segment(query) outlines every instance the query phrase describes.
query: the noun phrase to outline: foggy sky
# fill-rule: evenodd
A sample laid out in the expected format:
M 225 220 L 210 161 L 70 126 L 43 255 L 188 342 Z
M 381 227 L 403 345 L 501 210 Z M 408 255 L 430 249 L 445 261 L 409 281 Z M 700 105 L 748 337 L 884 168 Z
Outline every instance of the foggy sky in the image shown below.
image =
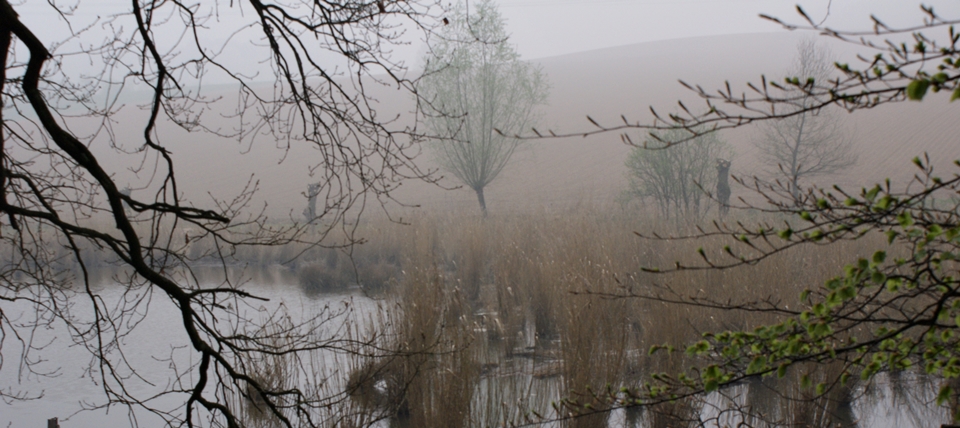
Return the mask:
M 919 25 L 924 17 L 919 8 L 920 0 L 498 0 L 502 14 L 506 18 L 510 40 L 525 59 L 534 59 L 642 42 L 714 35 L 783 31 L 777 24 L 758 18 L 761 13 L 781 18 L 789 22 L 803 23 L 795 8 L 798 3 L 815 19 L 826 19 L 824 24 L 836 29 L 867 30 L 872 27 L 869 15 L 874 14 L 891 26 Z M 85 22 L 117 12 L 127 12 L 130 8 L 128 0 L 55 0 L 61 6 L 78 5 L 74 16 Z M 50 42 L 59 41 L 60 37 L 52 33 L 60 26 L 49 26 L 50 20 L 61 20 L 44 1 L 24 1 L 13 6 L 27 23 L 44 22 L 47 34 L 40 36 Z M 409 64 L 415 65 L 424 51 L 423 41 L 411 40 L 409 46 L 398 47 L 394 53 Z M 948 17 L 960 17 L 960 2 L 953 0 L 922 1 Z M 220 0 L 218 10 L 223 23 L 229 22 L 231 14 L 239 15 L 245 12 L 241 8 L 229 6 L 231 2 Z M 213 7 L 214 2 L 210 0 L 196 1 L 202 7 Z M 247 4 L 244 8 L 248 19 L 250 11 Z
M 890 26 L 922 24 L 923 16 L 919 0 L 651 0 L 499 0 L 502 13 L 507 20 L 512 42 L 524 58 L 539 58 L 641 42 L 713 35 L 783 31 L 781 26 L 758 17 L 761 13 L 799 24 L 804 22 L 796 10 L 798 3 L 814 19 L 826 18 L 825 25 L 835 29 L 852 30 L 868 30 L 872 28 L 871 14 L 875 15 Z M 934 7 L 937 12 L 955 19 L 960 13 L 960 3 L 954 0 L 922 1 Z
M 513 43 L 525 59 L 539 59 L 643 42 L 707 36 L 765 32 L 767 37 L 733 36 L 711 39 L 678 40 L 670 43 L 601 51 L 543 62 L 553 85 L 550 111 L 545 112 L 543 128 L 564 131 L 583 129 L 587 113 L 607 124 L 624 113 L 633 119 L 646 117 L 650 105 L 667 108 L 686 93 L 676 82 L 678 78 L 715 87 L 728 77 L 735 83 L 756 80 L 761 73 L 778 73 L 785 68 L 795 49 L 794 35 L 756 16 L 763 13 L 800 23 L 795 0 L 499 0 Z M 238 191 L 229 185 L 243 186 L 252 171 L 256 171 L 263 194 L 272 197 L 271 209 L 298 215 L 304 203 L 304 185 L 312 179 L 305 164 L 312 162 L 313 151 L 288 155 L 268 141 L 256 155 L 244 156 L 246 147 L 198 133 L 185 135 L 170 133 L 165 142 L 191 147 L 177 153 L 181 177 L 186 182 L 203 182 L 197 192 L 217 189 L 216 196 L 235 195 Z M 513 192 L 516 200 L 530 202 L 530 195 L 597 195 L 597 187 L 617 192 L 623 177 L 621 170 L 624 147 L 616 135 L 605 139 L 610 151 L 597 150 L 595 145 L 588 150 L 549 153 L 563 158 L 552 160 L 545 153 L 514 170 L 529 173 L 511 182 L 506 175 L 501 182 L 506 186 L 530 182 L 528 193 Z M 837 29 L 858 30 L 871 29 L 871 12 L 893 26 L 922 24 L 923 16 L 916 0 L 834 0 L 825 24 Z M 63 24 L 44 1 L 30 0 L 14 6 L 28 24 L 44 31 L 38 35 L 48 44 L 62 39 Z M 81 21 L 95 19 L 100 15 L 127 12 L 130 0 L 80 0 L 75 16 Z M 220 0 L 221 21 L 205 35 L 215 38 L 228 34 L 219 24 L 229 29 L 250 20 L 249 4 L 244 8 L 247 20 L 240 20 L 238 8 L 229 9 L 230 0 Z M 240 41 L 220 60 L 247 68 L 265 55 L 261 50 L 252 59 L 248 41 Z M 138 145 L 142 122 L 125 117 L 116 132 L 130 145 Z M 415 41 L 395 53 L 415 68 L 423 51 L 422 43 Z M 209 178 L 210 159 L 216 159 L 244 174 L 241 178 L 222 174 Z M 823 19 L 829 0 L 801 0 L 802 5 L 814 19 Z M 943 0 L 932 3 L 947 17 L 960 17 L 960 0 Z M 397 91 L 376 94 L 382 109 L 404 97 Z M 84 67 L 99 69 L 103 65 L 80 56 L 66 74 Z M 511 196 L 492 188 L 489 200 L 494 205 Z M 869 123 L 863 130 L 884 129 L 883 137 L 898 144 L 906 139 L 890 139 L 891 131 Z M 229 129 L 225 119 L 207 114 L 206 122 Z M 587 153 L 593 156 L 595 168 L 582 168 Z M 119 182 L 137 187 L 138 180 L 122 175 Z M 192 200 L 205 201 L 206 192 L 188 195 Z M 558 178 L 548 172 L 581 171 Z M 215 0 L 195 0 L 205 8 Z M 124 165 L 117 160 L 113 170 L 124 171 Z M 170 38 L 158 33 L 158 39 L 169 45 Z M 203 82 L 217 83 L 215 72 Z M 73 4 L 78 0 L 54 0 L 60 4 Z M 411 196 L 405 202 L 427 203 Z M 573 184 L 564 188 L 562 178 Z M 941 158 L 957 159 L 952 153 Z M 883 155 L 899 160 L 899 155 Z M 448 195 L 430 187 L 436 194 Z M 128 114 L 137 113 L 128 107 Z

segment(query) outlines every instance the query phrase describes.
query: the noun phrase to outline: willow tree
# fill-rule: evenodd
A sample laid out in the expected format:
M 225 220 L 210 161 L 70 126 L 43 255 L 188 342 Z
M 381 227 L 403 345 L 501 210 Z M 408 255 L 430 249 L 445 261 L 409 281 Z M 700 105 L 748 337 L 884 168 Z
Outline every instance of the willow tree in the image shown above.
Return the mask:
M 442 167 L 475 192 L 484 216 L 487 211 L 484 190 L 505 168 L 520 144 L 520 140 L 510 137 L 531 126 L 536 117 L 535 107 L 546 101 L 548 85 L 539 67 L 521 61 L 515 49 L 508 42 L 503 20 L 492 0 L 483 0 L 474 4 L 460 5 L 453 9 L 452 18 L 432 47 L 426 59 L 425 73 L 418 88 L 425 102 L 425 121 L 432 135 L 439 136 L 432 146 L 436 158 Z

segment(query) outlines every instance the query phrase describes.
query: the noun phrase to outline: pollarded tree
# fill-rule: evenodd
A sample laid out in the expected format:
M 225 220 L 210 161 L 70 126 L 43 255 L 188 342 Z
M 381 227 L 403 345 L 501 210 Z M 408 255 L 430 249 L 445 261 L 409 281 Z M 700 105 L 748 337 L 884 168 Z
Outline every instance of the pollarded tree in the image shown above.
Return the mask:
M 794 198 L 799 196 L 800 181 L 817 176 L 833 174 L 851 166 L 856 162 L 857 157 L 853 151 L 852 143 L 842 131 L 842 121 L 835 106 L 827 106 L 817 111 L 808 111 L 807 107 L 815 101 L 812 97 L 803 95 L 801 89 L 791 89 L 801 95 L 794 104 L 785 108 L 783 118 L 760 123 L 761 136 L 755 142 L 760 154 L 760 160 L 766 167 L 767 173 L 773 176 L 783 176 Z M 798 44 L 795 64 L 788 73 L 792 76 L 802 76 L 815 79 L 818 83 L 827 81 L 837 72 L 828 50 L 811 39 L 807 39 Z
M 689 132 L 681 128 L 657 133 L 657 139 L 651 138 L 646 140 L 643 147 L 637 147 L 632 150 L 626 163 L 630 187 L 626 193 L 627 197 L 641 201 L 652 199 L 655 203 L 657 210 L 664 218 L 697 220 L 703 217 L 712 205 L 705 189 L 713 189 L 718 181 L 715 166 L 719 160 L 729 158 L 730 149 L 725 141 L 716 133 L 701 135 L 680 145 L 670 145 L 674 141 L 683 140 Z
M 22 376 L 50 374 L 33 368 L 49 358 L 31 334 L 56 324 L 70 333 L 68 341 L 90 352 L 89 373 L 103 392 L 101 406 L 128 406 L 132 421 L 149 412 L 172 426 L 241 426 L 241 407 L 229 398 L 243 397 L 283 426 L 328 426 L 319 411 L 347 399 L 343 392 L 328 396 L 320 389 L 298 383 L 312 374 L 301 372 L 313 352 L 357 352 L 372 342 L 323 333 L 316 326 L 336 318 L 327 310 L 302 323 L 287 323 L 284 313 L 248 313 L 263 302 L 230 277 L 220 285 L 201 284 L 192 268 L 213 258 L 225 268 L 238 246 L 317 245 L 326 232 L 307 234 L 308 226 L 289 218 L 277 223 L 249 204 L 256 187 L 254 180 L 238 194 L 200 201 L 186 199 L 184 188 L 209 184 L 178 179 L 168 129 L 211 133 L 253 145 L 265 140 L 286 150 L 302 145 L 314 149 L 313 171 L 321 177 L 317 213 L 328 232 L 370 195 L 386 199 L 400 177 L 423 176 L 411 160 L 418 151 L 405 128 L 377 120 L 375 100 L 363 90 L 365 83 L 386 81 L 416 96 L 415 83 L 403 77 L 405 70 L 390 58 L 391 45 L 406 44 L 405 30 L 429 33 L 442 24 L 442 7 L 431 1 L 356 0 L 224 1 L 139 0 L 108 2 L 0 2 L 0 100 L 3 106 L 0 145 L 0 243 L 4 256 L 0 266 L 0 369 L 19 370 Z M 184 344 L 170 343 L 170 348 L 188 354 L 186 366 L 172 360 L 162 379 L 150 379 L 130 352 L 137 349 L 148 304 L 161 299 L 177 311 L 165 330 L 182 332 Z M 125 168 L 117 157 L 142 165 L 140 175 L 154 178 L 146 189 L 126 193 L 114 177 Z M 100 290 L 89 276 L 92 260 L 110 260 L 126 273 L 116 275 L 120 284 Z M 223 95 L 202 84 L 212 79 L 230 83 L 237 97 L 227 112 L 217 100 Z M 265 379 L 261 362 L 278 358 L 286 360 L 282 382 Z M 114 133 L 118 115 L 131 110 L 123 125 L 137 124 L 138 132 Z M 25 398 L 10 385 L 4 385 L 0 399 Z M 74 132 L 77 123 L 93 124 L 94 133 Z M 199 241 L 209 249 L 198 255 L 187 250 Z M 207 119 L 218 114 L 230 123 L 210 124 Z M 229 53 L 243 52 L 242 62 Z M 126 105 L 141 101 L 142 110 Z
M 424 110 L 431 134 L 443 137 L 433 142 L 433 151 L 442 167 L 475 192 L 483 215 L 487 212 L 484 190 L 505 168 L 522 141 L 511 136 L 531 127 L 536 117 L 535 108 L 547 100 L 548 85 L 540 69 L 536 66 L 521 61 L 517 52 L 508 42 L 503 20 L 492 0 L 483 0 L 472 4 L 461 4 L 454 9 L 450 23 L 441 33 L 426 59 L 425 73 L 418 87 L 421 96 L 428 101 Z

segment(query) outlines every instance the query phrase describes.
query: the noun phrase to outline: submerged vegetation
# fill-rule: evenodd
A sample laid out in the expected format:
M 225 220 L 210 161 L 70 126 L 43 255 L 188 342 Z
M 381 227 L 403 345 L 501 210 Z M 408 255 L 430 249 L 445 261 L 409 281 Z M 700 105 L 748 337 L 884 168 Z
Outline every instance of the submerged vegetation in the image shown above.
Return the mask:
M 904 365 L 863 380 L 848 364 L 811 360 L 765 376 L 748 376 L 707 393 L 673 388 L 685 379 L 703 380 L 711 365 L 727 356 L 686 346 L 703 342 L 705 332 L 749 332 L 761 326 L 776 326 L 808 307 L 808 289 L 845 273 L 845 264 L 872 257 L 883 247 L 891 260 L 911 253 L 908 246 L 888 244 L 889 236 L 877 233 L 825 245 L 797 246 L 766 255 L 759 249 L 741 255 L 764 261 L 720 269 L 681 269 L 666 276 L 651 267 L 691 266 L 726 257 L 724 235 L 694 240 L 665 239 L 666 230 L 677 236 L 701 233 L 651 213 L 639 214 L 612 206 L 561 211 L 481 215 L 421 216 L 407 226 L 370 218 L 360 223 L 357 233 L 368 238 L 365 243 L 341 248 L 291 245 L 240 249 L 228 257 L 236 271 L 228 273 L 248 280 L 230 282 L 241 289 L 258 284 L 284 283 L 306 299 L 365 299 L 332 311 L 326 324 L 307 328 L 320 337 L 337 337 L 339 350 L 320 349 L 306 354 L 265 353 L 261 359 L 247 362 L 250 375 L 269 390 L 301 389 L 328 398 L 309 415 L 289 415 L 290 420 L 309 418 L 328 426 L 370 426 L 377 423 L 398 427 L 441 426 L 510 426 L 545 423 L 549 426 L 594 427 L 621 426 L 670 427 L 746 423 L 755 426 L 865 426 L 863 422 L 883 415 L 885 403 L 896 402 L 915 409 L 892 417 L 947 420 L 952 399 L 944 407 L 928 406 L 936 400 L 940 379 Z M 265 409 L 262 393 L 246 383 L 223 390 L 224 398 L 240 409 L 247 426 L 269 427 L 282 425 L 276 414 Z M 298 323 L 278 312 L 259 322 L 263 347 L 280 350 L 290 347 L 288 330 Z M 735 209 L 727 224 L 782 224 L 800 231 L 804 225 L 780 214 Z M 198 284 L 222 283 L 223 270 L 212 267 L 210 271 L 194 270 Z M 188 243 L 188 252 L 202 262 L 213 250 L 200 241 Z M 101 261 L 105 282 L 116 275 L 109 260 Z M 282 415 L 295 410 L 280 397 L 274 397 Z M 707 336 L 711 343 L 724 344 L 724 336 Z M 650 349 L 677 349 L 652 353 Z
M 198 287 L 225 283 L 242 290 L 251 284 L 285 283 L 310 300 L 334 295 L 365 300 L 314 318 L 327 324 L 306 327 L 312 336 L 333 338 L 329 344 L 301 355 L 282 352 L 294 345 L 288 332 L 298 324 L 279 311 L 256 323 L 262 330 L 250 332 L 268 352 L 243 363 L 255 382 L 234 384 L 222 391 L 223 398 L 241 410 L 248 426 L 276 427 L 295 406 L 281 395 L 265 396 L 265 391 L 301 390 L 326 399 L 306 414 L 287 415 L 292 420 L 314 419 L 330 426 L 370 426 L 383 420 L 396 427 L 553 425 L 579 427 L 634 426 L 667 427 L 746 423 L 752 426 L 861 426 L 891 401 L 915 409 L 892 417 L 947 420 L 958 408 L 953 381 L 942 382 L 954 365 L 942 353 L 931 354 L 931 364 L 920 365 L 914 348 L 890 347 L 890 343 L 951 342 L 952 318 L 916 325 L 937 332 L 935 336 L 908 331 L 897 336 L 879 322 L 856 323 L 858 314 L 869 314 L 870 296 L 897 300 L 905 293 L 922 297 L 876 311 L 888 320 L 914 313 L 924 314 L 938 292 L 952 303 L 952 247 L 960 234 L 954 226 L 957 208 L 934 203 L 960 181 L 934 179 L 929 164 L 917 159 L 925 189 L 908 198 L 878 186 L 843 200 L 824 194 L 807 202 L 818 207 L 782 206 L 777 213 L 736 209 L 712 234 L 656 215 L 608 207 L 490 215 L 421 216 L 408 225 L 367 218 L 358 225 L 357 235 L 368 237 L 363 244 L 329 248 L 294 243 L 280 246 L 242 247 L 224 257 L 245 281 L 219 279 L 223 269 L 191 270 Z M 183 240 L 185 252 L 198 267 L 217 251 L 204 240 Z M 88 266 L 107 273 L 104 283 L 117 276 L 111 260 L 97 258 L 89 248 Z M 840 345 L 871 359 L 832 359 L 825 345 Z M 816 322 L 838 314 L 850 322 L 822 335 Z M 729 227 L 778 225 L 740 233 L 737 251 L 729 249 Z M 842 341 L 884 335 L 883 342 L 863 351 Z M 878 290 L 866 297 L 837 290 L 862 283 L 859 293 Z M 929 273 L 907 278 L 910 268 L 930 264 Z M 49 260 L 69 260 L 51 247 Z M 675 267 L 669 276 L 654 267 Z M 699 236 L 698 240 L 666 238 L 672 236 Z M 856 228 L 884 223 L 886 229 Z
M 891 398 L 922 409 L 929 403 L 904 396 L 903 391 L 936 390 L 936 382 L 911 369 L 866 381 L 833 385 L 823 392 L 804 387 L 809 383 L 829 382 L 847 369 L 841 365 L 797 365 L 781 376 L 753 377 L 712 394 L 657 398 L 655 389 L 666 379 L 706 367 L 713 357 L 681 352 L 648 354 L 647 350 L 661 346 L 683 348 L 702 339 L 703 332 L 752 329 L 782 321 L 778 315 L 761 307 L 802 308 L 801 291 L 842 273 L 844 262 L 867 256 L 879 245 L 885 245 L 885 236 L 869 236 L 824 247 L 799 247 L 770 257 L 765 263 L 724 270 L 685 270 L 666 276 L 643 271 L 646 267 L 697 263 L 699 242 L 642 239 L 625 231 L 663 231 L 669 227 L 618 211 L 583 211 L 481 216 L 424 216 L 408 226 L 374 222 L 365 223 L 371 241 L 353 249 L 358 272 L 365 266 L 389 265 L 389 277 L 373 296 L 380 302 L 372 312 L 357 315 L 358 343 L 372 343 L 366 335 L 376 335 L 378 346 L 398 352 L 364 357 L 362 351 L 341 359 L 325 385 L 349 397 L 328 410 L 330 419 L 362 426 L 382 419 L 397 427 L 438 426 L 509 426 L 536 423 L 576 427 L 637 426 L 668 427 L 745 422 L 753 426 L 854 426 L 883 410 L 877 407 Z M 368 291 L 340 250 L 314 249 L 303 252 L 303 262 L 294 267 L 302 285 L 312 272 L 325 272 L 323 278 L 338 278 Z M 643 406 L 622 408 L 641 397 Z M 749 221 L 784 219 L 753 217 Z

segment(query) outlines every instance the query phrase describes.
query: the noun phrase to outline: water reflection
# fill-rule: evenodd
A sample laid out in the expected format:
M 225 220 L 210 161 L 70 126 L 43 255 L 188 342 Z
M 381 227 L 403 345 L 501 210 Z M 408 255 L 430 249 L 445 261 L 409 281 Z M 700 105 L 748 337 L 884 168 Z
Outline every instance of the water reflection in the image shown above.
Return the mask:
M 554 322 L 533 310 L 506 313 L 512 307 L 476 309 L 478 294 L 462 295 L 435 272 L 411 272 L 409 280 L 425 288 L 382 300 L 370 299 L 354 286 L 339 294 L 303 293 L 297 275 L 285 269 L 260 271 L 235 285 L 270 300 L 241 308 L 244 317 L 264 317 L 285 306 L 290 324 L 332 308 L 339 321 L 317 329 L 316 333 L 360 338 L 379 333 L 378 345 L 398 352 L 372 353 L 367 357 L 322 350 L 302 360 L 267 359 L 247 362 L 270 386 L 308 388 L 332 399 L 312 417 L 322 426 L 437 427 L 505 426 L 557 415 L 553 404 L 561 397 L 579 397 L 585 402 L 605 394 L 605 385 L 637 387 L 653 372 L 672 372 L 688 365 L 690 361 L 648 357 L 633 334 L 644 325 L 642 318 L 628 322 L 582 314 L 619 314 L 618 302 L 575 301 L 549 303 L 569 316 L 565 322 Z M 948 421 L 949 410 L 934 405 L 937 382 L 913 372 L 884 373 L 869 383 L 834 384 L 822 398 L 797 387 L 800 368 L 782 379 L 757 377 L 701 399 L 682 399 L 653 408 L 630 408 L 545 424 L 549 426 L 658 428 L 705 425 L 766 427 L 809 426 L 851 427 L 928 427 L 931 421 Z M 0 384 L 43 396 L 39 399 L 0 404 L 0 426 L 41 426 L 50 417 L 59 417 L 65 427 L 127 426 L 134 422 L 146 427 L 162 423 L 149 413 L 117 407 L 80 412 L 104 404 L 103 389 L 97 384 L 98 368 L 85 348 L 71 342 L 64 326 L 56 324 L 36 332 L 35 342 L 47 344 L 41 352 L 46 361 L 37 366 L 53 375 L 49 377 L 26 376 L 7 364 L 0 372 Z M 94 291 L 103 302 L 137 307 L 142 320 L 121 343 L 140 380 L 132 377 L 127 385 L 139 395 L 164 390 L 177 381 L 190 382 L 194 365 L 185 335 L 171 326 L 168 320 L 179 312 L 167 299 L 152 299 L 148 287 L 132 295 L 110 284 L 124 271 L 100 271 Z M 277 420 L 267 412 L 256 390 L 223 391 L 224 397 L 244 409 L 249 427 L 277 427 Z M 168 393 L 150 401 L 155 408 L 175 413 L 185 400 L 182 394 Z M 27 304 L 3 308 L 10 318 L 25 317 L 36 310 Z M 87 296 L 73 294 L 73 315 L 83 317 Z M 197 274 L 203 283 L 218 284 L 224 280 L 214 269 Z M 825 380 L 834 378 L 841 369 L 826 365 L 815 372 Z
M 101 383 L 100 367 L 83 345 L 72 340 L 70 332 L 64 323 L 55 321 L 47 327 L 35 330 L 29 340 L 40 349 L 34 354 L 37 359 L 36 369 L 51 376 L 37 376 L 10 362 L 12 357 L 0 369 L 0 383 L 6 392 L 19 392 L 40 397 L 33 400 L 0 403 L 0 426 L 44 426 L 48 418 L 58 417 L 64 427 L 128 426 L 136 422 L 143 426 L 159 426 L 163 423 L 155 416 L 143 411 L 130 412 L 124 406 L 102 407 L 106 400 Z M 195 365 L 186 335 L 172 320 L 180 319 L 180 312 L 168 299 L 154 296 L 152 288 L 132 289 L 117 287 L 114 280 L 130 274 L 121 270 L 100 269 L 90 272 L 93 283 L 92 291 L 101 305 L 115 309 L 120 308 L 132 316 L 126 320 L 130 332 L 116 345 L 124 350 L 122 356 L 114 352 L 108 357 L 126 363 L 124 385 L 133 395 L 150 396 L 175 387 L 177 382 L 191 382 Z M 331 295 L 305 296 L 298 288 L 290 273 L 283 269 L 265 269 L 252 276 L 241 270 L 229 272 L 231 278 L 245 278 L 230 284 L 267 299 L 237 308 L 242 316 L 257 319 L 283 305 L 294 321 L 331 308 L 345 318 L 373 312 L 376 302 L 354 292 Z M 89 319 L 91 312 L 90 297 L 78 290 L 64 290 L 62 303 L 69 306 L 69 315 L 78 320 Z M 182 394 L 165 393 L 150 399 L 150 406 L 175 415 L 187 398 Z M 4 315 L 14 320 L 29 320 L 39 311 L 27 300 L 3 306 Z M 198 282 L 212 286 L 224 284 L 225 276 L 222 269 L 196 270 Z M 11 337 L 7 336 L 4 351 L 15 350 Z

